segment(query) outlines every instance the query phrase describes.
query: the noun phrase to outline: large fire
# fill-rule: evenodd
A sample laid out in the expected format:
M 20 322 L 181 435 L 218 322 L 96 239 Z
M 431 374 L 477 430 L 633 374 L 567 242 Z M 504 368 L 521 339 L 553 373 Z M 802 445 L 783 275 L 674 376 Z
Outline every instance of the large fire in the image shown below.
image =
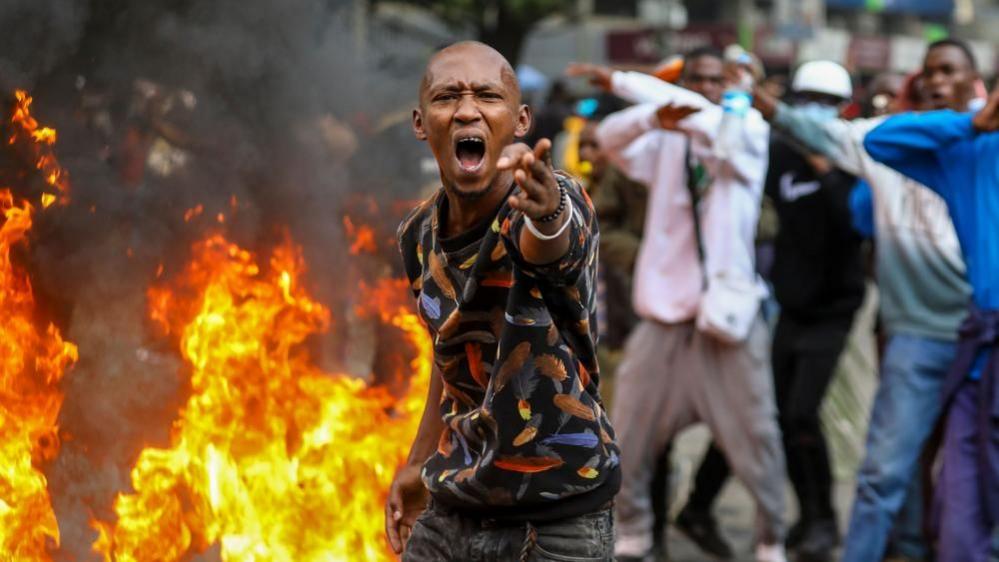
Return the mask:
M 309 296 L 302 284 L 303 263 L 298 249 L 289 241 L 279 245 L 265 265 L 253 254 L 217 235 L 194 245 L 192 261 L 175 282 L 149 290 L 151 318 L 179 341 L 190 379 L 190 396 L 174 424 L 169 447 L 143 449 L 131 473 L 134 493 L 119 495 L 114 504 L 117 522 L 94 522 L 100 535 L 93 548 L 111 562 L 183 560 L 216 544 L 223 561 L 376 561 L 393 560 L 383 536 L 383 501 L 395 469 L 404 458 L 419 421 L 431 371 L 430 339 L 408 304 L 406 283 L 387 282 L 368 290 L 364 300 L 383 320 L 402 331 L 415 352 L 403 375 L 411 380 L 405 395 L 397 399 L 380 387 L 370 387 L 356 378 L 323 372 L 311 361 L 307 350 L 309 337 L 329 328 L 330 312 Z
M 11 251 L 23 242 L 32 224 L 33 207 L 27 202 L 16 197 L 7 186 L 0 189 L 0 316 L 0 470 L 0 558 L 7 560 L 50 561 L 49 549 L 59 544 L 59 532 L 41 465 L 55 457 L 59 448 L 57 418 L 64 397 L 57 386 L 67 367 L 77 360 L 77 348 L 71 343 L 64 341 L 54 325 L 41 323 L 37 317 L 32 286 L 27 273 L 12 260 Z M 42 206 L 49 206 L 59 196 L 65 197 L 67 186 L 65 176 L 51 152 L 56 135 L 54 129 L 39 126 L 28 110 L 32 99 L 19 90 L 8 144 L 21 145 L 35 158 L 35 166 L 44 173 L 46 182 L 56 193 L 44 192 L 41 198 Z

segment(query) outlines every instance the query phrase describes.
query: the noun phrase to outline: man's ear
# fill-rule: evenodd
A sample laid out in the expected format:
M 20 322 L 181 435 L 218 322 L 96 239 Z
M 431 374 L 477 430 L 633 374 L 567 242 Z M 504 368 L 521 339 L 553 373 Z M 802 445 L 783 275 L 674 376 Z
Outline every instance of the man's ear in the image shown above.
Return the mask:
M 532 112 L 529 106 L 525 104 L 519 106 L 517 125 L 515 132 L 515 136 L 519 138 L 524 137 L 531 131 L 533 120 Z
M 423 124 L 422 113 L 420 109 L 413 109 L 412 124 L 414 134 L 419 141 L 427 141 L 427 135 Z

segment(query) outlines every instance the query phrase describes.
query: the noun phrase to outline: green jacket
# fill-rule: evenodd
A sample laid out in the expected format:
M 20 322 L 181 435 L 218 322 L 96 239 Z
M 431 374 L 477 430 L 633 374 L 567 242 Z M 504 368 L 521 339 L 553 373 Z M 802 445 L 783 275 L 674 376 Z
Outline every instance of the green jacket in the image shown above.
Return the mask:
M 590 194 L 600 226 L 600 259 L 607 268 L 613 269 L 623 274 L 630 280 L 641 241 L 647 205 L 648 189 L 642 184 L 631 180 L 614 167 L 609 166 L 601 180 L 590 187 Z

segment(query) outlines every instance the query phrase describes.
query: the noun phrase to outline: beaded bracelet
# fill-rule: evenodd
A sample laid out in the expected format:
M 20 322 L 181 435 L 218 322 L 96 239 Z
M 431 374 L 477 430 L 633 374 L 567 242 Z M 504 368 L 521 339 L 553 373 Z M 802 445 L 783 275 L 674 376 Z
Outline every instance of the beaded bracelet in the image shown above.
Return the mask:
M 551 222 L 560 217 L 565 208 L 568 198 L 566 190 L 561 183 L 558 183 L 560 200 L 558 208 L 550 214 L 537 219 L 538 222 L 545 223 Z
M 569 216 L 555 234 L 548 235 L 541 233 L 534 225 L 531 219 L 525 215 L 525 225 L 532 235 L 539 240 L 544 241 L 554 240 L 562 235 L 566 230 L 573 219 L 574 210 L 572 206 L 571 200 L 565 192 L 564 188 L 560 188 L 563 195 L 562 205 L 560 204 L 560 211 L 556 211 L 556 218 L 567 208 Z

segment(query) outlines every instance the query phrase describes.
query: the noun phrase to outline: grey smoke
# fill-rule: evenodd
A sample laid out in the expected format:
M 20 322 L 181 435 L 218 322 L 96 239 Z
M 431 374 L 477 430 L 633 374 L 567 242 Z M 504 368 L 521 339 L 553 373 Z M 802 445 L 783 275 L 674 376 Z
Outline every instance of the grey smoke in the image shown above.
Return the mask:
M 423 62 L 435 44 L 373 26 L 362 51 L 350 27 L 352 2 L 339 0 L 7 0 L 0 4 L 0 88 L 27 87 L 35 97 L 36 115 L 59 128 L 58 154 L 71 173 L 72 203 L 41 215 L 33 237 L 31 256 L 39 298 L 70 340 L 79 344 L 81 361 L 64 379 L 65 400 L 59 425 L 69 436 L 47 474 L 63 539 L 56 560 L 98 560 L 89 550 L 95 535 L 88 525 L 89 518 L 112 519 L 111 503 L 116 492 L 129 490 L 128 471 L 144 445 L 167 446 L 169 426 L 185 397 L 181 362 L 174 349 L 149 330 L 145 293 L 160 263 L 168 276 L 182 267 L 191 243 L 213 228 L 214 214 L 225 211 L 227 235 L 248 247 L 265 249 L 285 226 L 304 248 L 314 295 L 335 310 L 348 307 L 360 273 L 350 273 L 341 226 L 343 205 L 352 193 L 373 194 L 385 200 L 417 198 L 422 179 L 415 163 L 426 151 L 407 132 L 406 108 L 411 106 Z M 193 142 L 186 167 L 164 178 L 147 172 L 143 184 L 130 189 L 121 184 L 122 133 L 136 118 L 133 106 L 138 78 L 170 91 L 190 90 L 197 102 L 192 110 L 177 110 L 169 116 Z M 330 117 L 353 126 L 361 147 L 348 161 L 325 141 L 317 122 Z M 183 222 L 184 210 L 203 203 L 206 213 L 190 223 Z M 108 108 L 100 120 L 85 111 L 89 103 Z M 400 114 L 394 125 L 378 124 L 382 116 Z M 325 353 L 324 363 L 336 366 L 336 353 Z M 316 346 L 326 352 L 339 344 L 326 341 Z M 228 202 L 235 195 L 240 205 L 234 214 Z M 217 559 L 217 550 L 197 559 Z

